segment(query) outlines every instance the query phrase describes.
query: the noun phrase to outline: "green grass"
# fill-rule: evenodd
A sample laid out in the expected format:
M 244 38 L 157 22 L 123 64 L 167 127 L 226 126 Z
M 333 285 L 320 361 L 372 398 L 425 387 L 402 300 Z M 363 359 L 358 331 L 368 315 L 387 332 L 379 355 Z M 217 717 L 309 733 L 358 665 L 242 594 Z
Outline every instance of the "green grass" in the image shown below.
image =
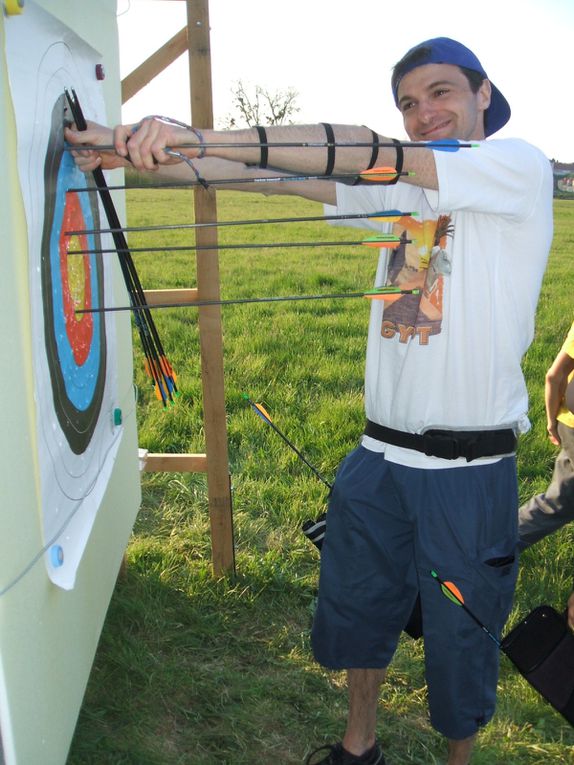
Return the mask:
M 127 573 L 119 580 L 111 602 L 71 750 L 68 765 L 252 765 L 256 763 L 300 763 L 310 747 L 340 737 L 347 709 L 343 674 L 325 672 L 311 660 L 309 630 L 318 572 L 318 554 L 300 532 L 301 521 L 324 510 L 326 489 L 269 428 L 246 406 L 242 392 L 263 403 L 277 423 L 330 481 L 343 454 L 355 445 L 363 424 L 362 386 L 368 303 L 361 299 L 224 308 L 224 357 L 237 567 L 235 578 L 215 580 L 211 572 L 207 489 L 203 474 L 143 474 L 143 502 L 127 552 Z M 531 397 L 532 431 L 522 439 L 518 457 L 521 500 L 546 487 L 556 452 L 545 436 L 543 377 L 572 321 L 571 253 L 574 228 L 574 204 L 559 199 L 555 203 L 556 234 L 538 311 L 535 340 L 523 362 Z M 221 252 L 222 297 L 358 291 L 371 286 L 376 258 L 372 250 L 342 246 L 325 249 Z M 140 445 L 153 451 L 204 451 L 198 334 L 194 309 L 157 312 L 156 320 L 169 357 L 178 373 L 181 395 L 176 406 L 162 412 L 146 381 L 138 341 L 134 339 Z M 477 765 L 544 765 L 574 762 L 572 729 L 531 689 L 503 657 L 497 716 L 481 735 L 472 761 Z M 380 733 L 391 765 L 444 763 L 444 743 L 428 724 L 421 645 L 404 636 L 382 693 Z M 511 623 L 542 601 L 562 607 L 571 588 L 573 531 L 567 527 L 524 553 Z M 129 225 L 192 220 L 192 198 L 186 191 L 129 191 Z M 229 193 L 218 196 L 220 219 L 275 217 L 321 213 L 321 207 L 301 200 Z M 309 241 L 314 238 L 355 239 L 356 231 L 320 224 L 227 228 L 220 241 Z M 195 268 L 192 254 L 138 257 L 145 287 L 193 286 Z M 132 235 L 131 244 L 194 243 L 190 232 Z

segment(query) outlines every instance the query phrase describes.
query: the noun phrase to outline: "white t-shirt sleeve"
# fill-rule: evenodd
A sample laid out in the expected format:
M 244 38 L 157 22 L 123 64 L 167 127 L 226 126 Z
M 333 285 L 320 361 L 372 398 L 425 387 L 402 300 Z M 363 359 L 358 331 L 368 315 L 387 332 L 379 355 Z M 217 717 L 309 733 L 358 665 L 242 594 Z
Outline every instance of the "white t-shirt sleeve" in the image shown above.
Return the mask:
M 537 209 L 537 201 L 544 186 L 552 177 L 550 162 L 538 149 L 519 139 L 504 139 L 479 142 L 477 148 L 461 149 L 457 152 L 434 151 L 440 190 L 432 194 L 427 193 L 427 198 L 432 208 L 438 212 L 463 211 L 500 216 L 519 221 L 528 219 Z

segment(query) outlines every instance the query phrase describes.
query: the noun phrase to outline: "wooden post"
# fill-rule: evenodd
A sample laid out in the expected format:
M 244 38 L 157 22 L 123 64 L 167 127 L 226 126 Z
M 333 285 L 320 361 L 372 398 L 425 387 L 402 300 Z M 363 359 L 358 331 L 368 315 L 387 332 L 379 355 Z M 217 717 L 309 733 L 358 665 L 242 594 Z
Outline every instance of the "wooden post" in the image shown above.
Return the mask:
M 229 472 L 223 365 L 223 348 L 220 306 L 204 306 L 199 309 L 199 326 L 207 465 L 208 496 L 210 513 L 213 569 L 216 574 L 234 571 L 234 554 L 231 492 Z M 192 124 L 200 128 L 213 128 L 213 116 L 210 41 L 208 0 L 186 0 L 187 4 L 191 108 Z M 197 253 L 197 277 L 198 295 L 201 300 L 216 300 L 220 299 L 219 278 L 219 265 L 216 227 L 205 227 L 196 230 L 197 245 L 214 247 Z M 217 220 L 216 196 L 214 191 L 197 188 L 194 192 L 196 222 Z

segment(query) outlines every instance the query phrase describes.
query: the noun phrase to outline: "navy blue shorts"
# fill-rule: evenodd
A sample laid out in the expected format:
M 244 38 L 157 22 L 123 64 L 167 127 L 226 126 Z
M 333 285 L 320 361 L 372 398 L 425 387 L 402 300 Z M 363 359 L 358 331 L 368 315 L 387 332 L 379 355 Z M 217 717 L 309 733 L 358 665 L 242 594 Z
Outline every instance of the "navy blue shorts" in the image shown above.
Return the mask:
M 387 462 L 383 454 L 359 447 L 346 457 L 338 471 L 327 515 L 327 531 L 322 549 L 319 594 L 312 634 L 313 653 L 319 663 L 331 669 L 384 668 L 390 663 L 419 591 L 422 605 L 425 652 L 425 665 L 431 724 L 450 739 L 466 739 L 491 719 L 495 708 L 499 650 L 464 610 L 445 597 L 430 573 L 433 568 L 443 580 L 456 583 L 467 605 L 495 636 L 499 637 L 511 608 L 517 572 L 517 517 L 518 501 L 515 458 L 510 456 L 491 464 L 442 469 L 418 469 Z

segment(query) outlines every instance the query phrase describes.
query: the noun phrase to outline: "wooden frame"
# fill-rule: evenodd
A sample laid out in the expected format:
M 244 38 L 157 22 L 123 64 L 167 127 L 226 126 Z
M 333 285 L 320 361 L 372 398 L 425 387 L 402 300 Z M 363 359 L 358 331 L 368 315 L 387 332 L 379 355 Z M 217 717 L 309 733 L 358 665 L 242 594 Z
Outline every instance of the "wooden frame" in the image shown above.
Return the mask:
M 225 409 L 223 361 L 223 348 L 220 306 L 211 305 L 199 307 L 199 328 L 206 454 L 147 454 L 144 458 L 144 471 L 207 472 L 207 477 L 211 532 L 213 570 L 216 575 L 233 572 L 235 568 L 231 494 Z M 187 8 L 187 25 L 122 81 L 122 104 L 131 97 L 187 50 L 189 59 L 192 123 L 202 128 L 213 128 L 213 118 L 208 0 L 185 0 Z M 149 304 L 196 300 L 218 300 L 220 296 L 219 277 L 219 265 L 216 226 L 197 229 L 196 243 L 209 249 L 197 251 L 197 289 L 161 290 L 145 291 Z M 217 217 L 216 195 L 214 191 L 196 188 L 194 192 L 196 222 L 214 221 Z

